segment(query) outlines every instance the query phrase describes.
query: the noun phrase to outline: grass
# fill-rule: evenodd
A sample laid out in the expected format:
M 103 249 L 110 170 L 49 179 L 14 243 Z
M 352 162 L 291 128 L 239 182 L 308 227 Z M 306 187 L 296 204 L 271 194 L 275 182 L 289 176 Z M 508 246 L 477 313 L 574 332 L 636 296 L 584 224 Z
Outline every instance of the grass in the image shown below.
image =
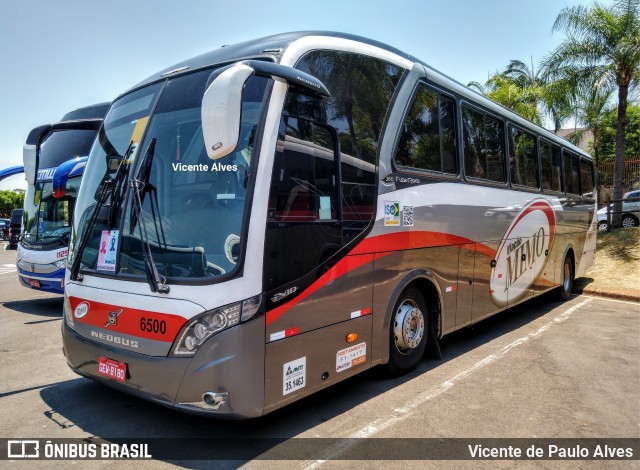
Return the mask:
M 609 233 L 604 232 L 598 233 L 595 265 L 584 277 L 591 280 L 588 288 L 598 290 L 633 291 L 640 293 L 640 227 L 613 230 Z

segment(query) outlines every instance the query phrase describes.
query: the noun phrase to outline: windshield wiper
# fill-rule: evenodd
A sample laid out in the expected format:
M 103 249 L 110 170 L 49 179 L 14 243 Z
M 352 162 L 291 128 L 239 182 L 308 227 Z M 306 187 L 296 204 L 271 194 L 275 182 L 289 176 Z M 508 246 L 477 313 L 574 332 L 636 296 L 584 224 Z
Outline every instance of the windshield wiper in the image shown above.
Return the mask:
M 122 157 L 118 169 L 114 178 L 115 184 L 112 193 L 108 218 L 107 223 L 107 228 L 110 232 L 115 224 L 120 204 L 123 200 L 127 190 L 125 174 L 125 163 L 130 156 L 130 154 L 133 150 L 133 141 L 130 142 Z
M 133 190 L 132 205 L 132 210 L 138 211 L 140 223 L 140 237 L 143 248 L 143 252 L 144 263 L 147 280 L 152 292 L 157 292 L 166 294 L 169 293 L 169 286 L 166 285 L 166 279 L 159 274 L 154 261 L 150 243 L 148 237 L 148 235 L 140 193 L 144 191 L 145 183 L 134 177 L 129 184 Z
M 76 254 L 70 269 L 70 280 L 82 281 L 82 276 L 79 272 L 80 270 L 81 260 L 93 228 L 98 217 L 100 210 L 104 205 L 109 195 L 113 193 L 122 183 L 120 182 L 124 179 L 126 167 L 125 162 L 133 146 L 133 142 L 130 142 L 121 159 L 118 168 L 114 177 L 104 181 L 101 193 L 90 219 L 86 226 Z M 104 148 L 107 144 L 112 153 L 107 153 L 107 155 L 119 155 L 105 136 L 100 135 L 100 142 Z M 113 203 L 110 209 L 108 224 L 111 226 Z M 105 141 L 103 143 L 103 136 Z M 117 207 L 115 211 L 117 214 Z
M 145 220 L 145 216 L 143 208 L 143 197 L 146 192 L 151 192 L 155 194 L 155 187 L 149 184 L 148 181 L 157 139 L 154 136 L 151 140 L 133 178 L 130 183 L 130 187 L 133 193 L 132 200 L 130 229 L 130 233 L 133 234 L 138 220 L 139 221 L 140 237 L 144 253 L 143 255 L 146 277 L 152 292 L 168 293 L 170 289 L 166 284 L 166 280 L 158 271 L 154 261 Z M 157 235 L 162 235 L 166 251 L 166 242 L 162 228 L 162 223 L 160 219 L 160 232 L 158 229 L 158 218 L 156 215 L 152 197 L 151 202 L 152 215 Z

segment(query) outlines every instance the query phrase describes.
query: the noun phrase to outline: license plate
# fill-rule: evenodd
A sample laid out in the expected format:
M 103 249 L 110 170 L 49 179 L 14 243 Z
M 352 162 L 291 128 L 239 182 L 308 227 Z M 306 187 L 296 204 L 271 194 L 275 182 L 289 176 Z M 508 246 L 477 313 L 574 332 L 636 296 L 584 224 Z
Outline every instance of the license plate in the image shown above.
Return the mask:
M 41 287 L 40 282 L 39 280 L 35 279 L 29 279 L 29 285 L 32 287 L 36 288 L 40 288 Z
M 103 357 L 99 357 L 98 368 L 98 373 L 102 375 L 107 377 L 112 378 L 121 382 L 126 382 L 126 377 L 127 365 L 123 363 Z

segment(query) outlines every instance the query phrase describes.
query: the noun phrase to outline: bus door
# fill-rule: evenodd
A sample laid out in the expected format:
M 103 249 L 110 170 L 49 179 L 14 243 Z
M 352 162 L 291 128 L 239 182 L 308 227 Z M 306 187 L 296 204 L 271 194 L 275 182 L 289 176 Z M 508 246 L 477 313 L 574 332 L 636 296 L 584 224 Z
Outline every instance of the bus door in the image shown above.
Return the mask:
M 264 268 L 264 281 L 267 300 L 265 398 L 267 407 L 310 393 L 330 382 L 339 380 L 360 369 L 354 366 L 370 363 L 372 280 L 373 256 L 369 255 L 345 256 L 341 246 L 347 237 L 343 233 L 339 156 L 337 137 L 332 127 L 306 119 L 284 115 L 281 121 L 272 175 L 265 243 Z

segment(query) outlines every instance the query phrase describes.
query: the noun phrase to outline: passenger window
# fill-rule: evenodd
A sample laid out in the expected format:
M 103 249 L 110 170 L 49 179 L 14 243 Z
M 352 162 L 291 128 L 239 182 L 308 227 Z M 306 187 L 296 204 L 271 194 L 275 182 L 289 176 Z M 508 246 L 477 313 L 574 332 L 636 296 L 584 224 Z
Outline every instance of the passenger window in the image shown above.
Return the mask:
M 563 149 L 563 165 L 564 187 L 566 193 L 576 194 L 580 194 L 580 165 L 578 156 Z
M 455 108 L 453 100 L 421 85 L 414 97 L 410 110 L 406 117 L 395 158 L 396 163 L 403 166 L 443 173 L 457 174 L 455 139 Z
M 594 174 L 593 163 L 585 159 L 580 159 L 580 168 L 581 190 L 583 196 L 588 197 L 593 197 L 594 185 Z
M 313 221 L 334 220 L 338 219 L 337 208 L 337 200 L 338 194 L 335 157 L 336 153 L 336 143 L 332 133 L 328 128 L 309 121 L 293 117 L 284 117 L 275 157 L 269 206 L 269 219 L 275 221 Z
M 509 126 L 509 159 L 511 183 L 513 184 L 535 188 L 539 188 L 537 173 L 537 165 L 535 139 L 533 135 L 529 134 L 518 128 L 513 126 Z
M 561 152 L 559 147 L 551 144 L 544 140 L 540 140 L 540 147 L 541 172 L 542 180 L 542 186 L 543 190 L 561 191 Z
M 463 105 L 462 110 L 464 155 L 465 173 L 468 177 L 478 178 L 498 182 L 505 182 L 503 142 L 504 129 L 501 122 L 481 112 Z

